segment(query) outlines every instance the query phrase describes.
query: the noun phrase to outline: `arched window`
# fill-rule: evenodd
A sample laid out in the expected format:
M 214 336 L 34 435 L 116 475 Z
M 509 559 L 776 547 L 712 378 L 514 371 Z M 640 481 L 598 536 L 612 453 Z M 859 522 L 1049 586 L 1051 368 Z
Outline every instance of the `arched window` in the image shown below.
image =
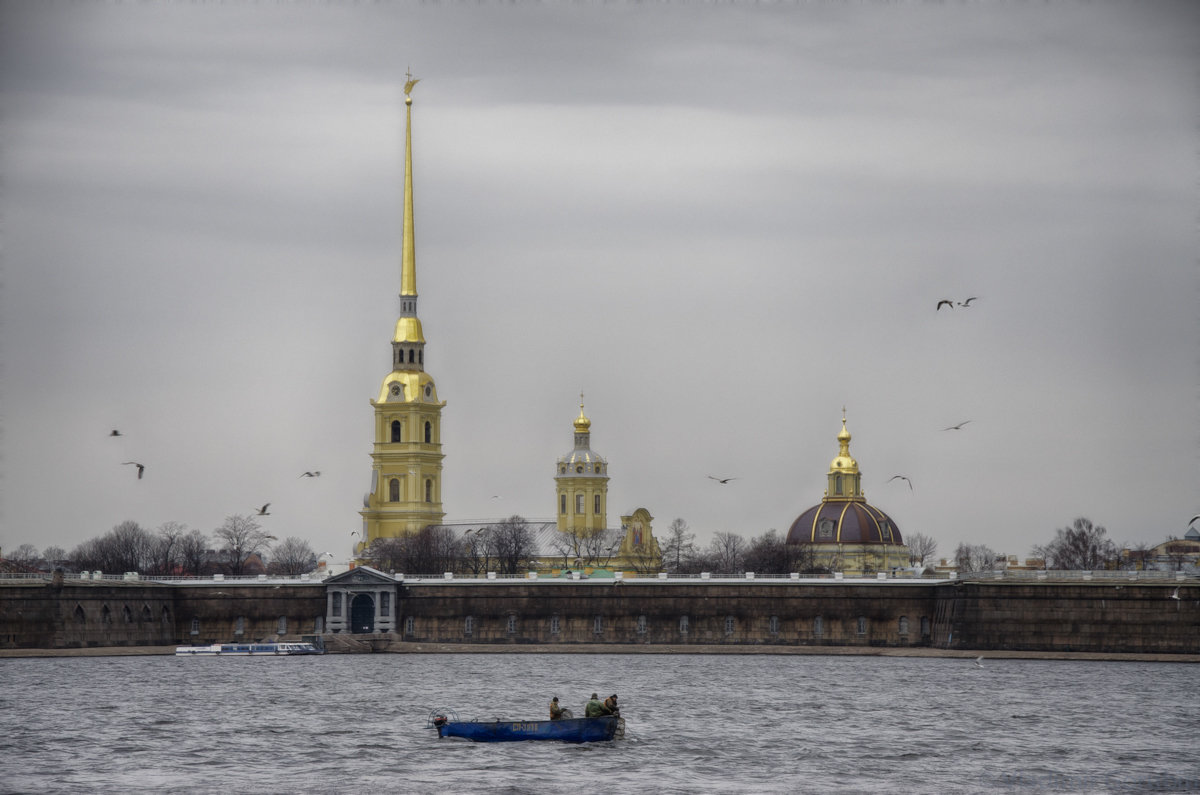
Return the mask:
M 552 615 L 550 623 L 550 632 L 555 635 L 559 634 L 561 630 L 561 623 L 559 615 Z
M 823 636 L 823 616 L 816 616 L 813 620 L 813 636 L 819 638 Z
M 560 498 L 560 513 L 564 515 L 567 513 L 567 508 L 566 495 L 561 493 Z
M 171 622 L 171 618 L 170 613 L 168 608 L 164 606 L 162 610 L 161 620 L 164 625 L 169 625 Z
M 398 420 L 393 420 L 391 423 L 391 443 L 398 443 L 402 441 L 402 423 Z
M 433 502 L 432 495 L 432 487 L 433 483 L 431 479 L 427 479 L 425 482 L 425 502 L 429 503 Z
M 867 619 L 864 615 L 857 618 L 857 634 L 861 635 L 865 635 L 867 632 Z
M 601 513 L 601 495 L 597 494 L 594 497 L 594 512 L 597 516 Z
M 769 616 L 769 633 L 776 636 L 779 632 L 779 617 L 775 615 Z
M 413 349 L 409 349 L 408 354 L 408 363 L 414 363 L 414 353 L 415 353 Z
M 244 634 L 245 628 L 245 616 L 240 616 L 235 620 L 234 633 L 236 635 L 240 635 Z
M 647 620 L 645 615 L 640 615 L 637 617 L 636 630 L 638 634 L 645 634 L 647 630 Z
M 682 636 L 688 634 L 689 628 L 689 619 L 687 615 L 682 615 L 679 620 L 679 632 Z
M 516 634 L 517 628 L 517 616 L 514 614 L 509 614 L 507 618 L 506 632 L 510 635 Z
M 734 634 L 736 626 L 736 619 L 732 616 L 727 616 L 725 620 L 725 628 L 724 626 L 725 635 L 729 636 Z
M 194 635 L 198 635 L 200 627 L 200 622 L 198 618 L 192 618 L 191 623 L 190 634 Z
M 148 605 L 143 605 L 143 607 L 140 616 L 140 621 L 149 623 L 148 622 L 152 621 L 152 613 Z
M 922 636 L 928 636 L 930 633 L 930 620 L 928 616 L 923 616 L 920 620 L 920 630 Z
M 898 621 L 898 635 L 907 636 L 909 629 L 907 616 L 901 616 Z
M 76 623 L 82 625 L 86 623 L 86 617 L 83 609 L 81 605 L 77 604 L 73 612 L 74 619 Z
M 343 597 L 341 592 L 334 591 L 332 595 L 331 613 L 333 617 L 341 617 L 342 613 L 342 603 Z
M 425 443 L 432 443 L 432 423 L 426 420 L 424 427 L 424 439 Z
M 132 612 L 128 606 L 124 604 L 122 613 L 125 624 L 132 624 L 134 620 Z
M 106 603 L 102 608 L 102 624 L 107 625 L 111 625 L 112 622 L 111 611 L 108 605 Z
M 277 635 L 285 635 L 287 632 L 287 618 L 284 614 L 278 617 L 277 626 Z
M 414 635 L 415 629 L 415 622 L 413 616 L 407 616 L 405 619 L 404 629 L 405 635 L 410 636 Z
M 576 494 L 576 504 L 575 513 L 580 514 L 584 514 L 584 494 L 578 493 L 580 494 Z
M 593 629 L 593 633 L 596 635 L 601 635 L 603 632 L 603 617 L 599 615 L 594 616 Z
M 843 480 L 842 475 L 837 475 L 835 482 L 835 494 L 840 495 L 843 493 Z
M 474 623 L 473 616 L 466 616 L 464 620 L 464 636 L 471 636 L 473 633 Z
M 389 482 L 389 502 L 400 502 L 400 483 L 398 479 L 392 478 Z

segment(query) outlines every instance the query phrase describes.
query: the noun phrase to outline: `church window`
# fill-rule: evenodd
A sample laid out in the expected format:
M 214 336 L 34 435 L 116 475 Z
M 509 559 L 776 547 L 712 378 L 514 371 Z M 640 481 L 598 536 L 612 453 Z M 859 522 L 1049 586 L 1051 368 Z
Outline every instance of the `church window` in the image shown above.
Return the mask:
M 576 495 L 576 503 L 575 512 L 578 514 L 584 514 L 584 501 L 585 495 L 580 493 Z
M 240 635 L 244 634 L 245 622 L 245 616 L 240 616 L 235 620 L 234 633 L 236 635 Z
M 566 515 L 567 511 L 567 498 L 566 494 L 560 494 L 560 514 Z
M 725 619 L 725 625 L 724 627 L 725 635 L 729 636 L 734 634 L 736 626 L 736 619 L 732 616 L 727 616 Z
M 387 592 L 382 592 L 380 595 L 380 617 L 390 617 L 390 600 L 391 594 Z
M 425 502 L 430 503 L 433 501 L 432 496 L 432 489 L 433 483 L 431 479 L 427 479 L 425 482 Z
M 473 616 L 466 616 L 464 620 L 464 635 L 469 637 L 473 634 L 474 624 Z
M 402 441 L 402 423 L 398 420 L 393 420 L 391 423 L 391 443 L 398 443 Z
M 816 616 L 813 620 L 813 633 L 814 637 L 819 638 L 823 636 L 823 616 Z
M 598 515 L 601 513 L 601 496 L 597 493 L 594 497 L 594 513 Z
M 689 619 L 687 615 L 682 615 L 679 620 L 679 634 L 684 635 L 688 634 L 689 626 Z
M 857 635 L 865 635 L 867 632 L 867 619 L 864 615 L 857 618 Z
M 907 636 L 909 631 L 909 624 L 907 616 L 901 616 L 898 621 L 898 634 L 902 636 Z
M 277 635 L 285 635 L 287 632 L 287 618 L 284 614 L 278 617 L 277 626 Z
M 427 421 L 424 426 L 424 439 L 425 443 L 432 443 L 432 423 Z
M 333 617 L 341 617 L 342 613 L 342 605 L 343 597 L 341 592 L 333 592 L 332 596 L 331 613 Z
M 595 615 L 593 623 L 593 633 L 596 635 L 601 635 L 603 632 L 603 617 L 600 615 Z
M 779 618 L 776 614 L 769 617 L 769 624 L 768 628 L 771 635 L 779 635 Z
M 400 502 L 400 481 L 396 478 L 389 479 L 389 502 Z
M 561 621 L 559 615 L 552 615 L 550 622 L 550 630 L 551 634 L 556 635 L 560 633 L 561 629 Z

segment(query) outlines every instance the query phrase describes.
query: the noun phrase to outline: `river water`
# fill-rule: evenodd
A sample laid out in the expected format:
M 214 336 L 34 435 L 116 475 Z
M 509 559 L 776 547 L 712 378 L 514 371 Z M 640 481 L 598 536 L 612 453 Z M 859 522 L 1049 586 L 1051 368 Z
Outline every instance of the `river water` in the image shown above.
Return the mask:
M 391 654 L 280 658 L 83 657 L 0 660 L 0 792 L 170 792 L 623 793 L 1010 793 L 1200 792 L 1200 667 L 1169 663 L 1005 660 L 879 657 L 734 655 Z M 579 746 L 539 742 L 482 744 L 438 737 L 425 723 L 432 708 L 452 707 L 461 718 L 541 718 L 553 694 L 578 714 L 592 691 L 619 694 L 626 725 L 626 740 Z

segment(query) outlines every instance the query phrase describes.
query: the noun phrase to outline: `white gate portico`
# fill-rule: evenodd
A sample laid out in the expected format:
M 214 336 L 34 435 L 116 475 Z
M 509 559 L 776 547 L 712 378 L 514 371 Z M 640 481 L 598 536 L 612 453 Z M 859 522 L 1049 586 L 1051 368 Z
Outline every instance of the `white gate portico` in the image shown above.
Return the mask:
M 394 632 L 396 625 L 396 611 L 397 581 L 392 577 L 368 566 L 360 566 L 325 580 L 327 601 L 326 614 L 326 630 L 332 633 L 383 633 Z

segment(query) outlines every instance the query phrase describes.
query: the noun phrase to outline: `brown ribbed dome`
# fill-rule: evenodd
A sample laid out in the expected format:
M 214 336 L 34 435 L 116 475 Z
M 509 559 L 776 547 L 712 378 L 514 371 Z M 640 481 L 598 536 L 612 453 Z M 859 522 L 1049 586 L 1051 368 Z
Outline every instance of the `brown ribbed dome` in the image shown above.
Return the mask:
M 792 524 L 787 535 L 787 544 L 825 543 L 872 544 L 899 546 L 904 544 L 899 529 L 891 518 L 882 511 L 862 501 L 824 501 L 802 513 Z

